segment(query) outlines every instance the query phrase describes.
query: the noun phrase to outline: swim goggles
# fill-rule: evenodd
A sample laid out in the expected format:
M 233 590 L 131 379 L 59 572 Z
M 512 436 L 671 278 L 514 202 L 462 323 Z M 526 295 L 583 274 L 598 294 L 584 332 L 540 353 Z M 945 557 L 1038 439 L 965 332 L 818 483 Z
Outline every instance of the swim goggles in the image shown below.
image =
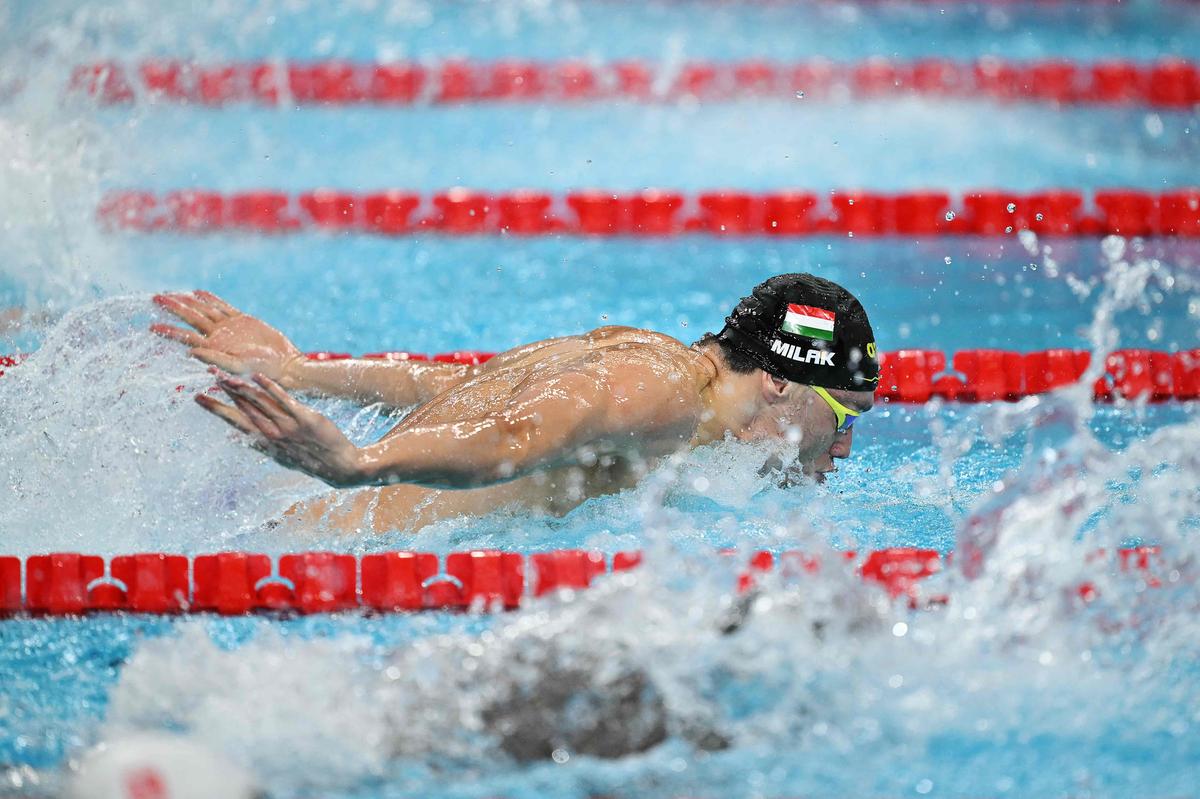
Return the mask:
M 832 397 L 824 387 L 810 386 L 829 406 L 835 414 L 837 424 L 836 433 L 844 433 L 850 430 L 861 412 L 853 410 L 845 406 Z

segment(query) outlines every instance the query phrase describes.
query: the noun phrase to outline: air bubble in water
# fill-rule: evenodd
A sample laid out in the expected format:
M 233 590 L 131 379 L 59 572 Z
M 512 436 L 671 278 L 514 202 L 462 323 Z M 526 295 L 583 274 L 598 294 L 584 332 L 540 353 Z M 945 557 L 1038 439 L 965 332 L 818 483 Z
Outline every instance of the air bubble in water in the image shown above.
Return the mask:
M 944 262 L 947 266 L 948 265 L 952 264 L 952 259 L 950 256 L 946 256 L 945 258 L 944 256 Z
M 953 211 L 947 211 L 945 215 L 946 221 L 953 221 L 957 215 Z

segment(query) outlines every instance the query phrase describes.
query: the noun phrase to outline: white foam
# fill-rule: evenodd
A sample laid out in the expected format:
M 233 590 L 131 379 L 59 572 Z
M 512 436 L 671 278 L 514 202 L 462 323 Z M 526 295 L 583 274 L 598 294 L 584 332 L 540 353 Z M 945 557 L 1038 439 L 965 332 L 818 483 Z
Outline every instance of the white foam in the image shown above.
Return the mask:
M 181 623 L 178 636 L 148 642 L 125 664 L 120 682 L 113 691 L 103 738 L 118 737 L 140 729 L 181 729 L 276 785 L 300 785 L 315 789 L 343 785 L 378 773 L 386 759 L 388 738 L 383 711 L 370 687 L 378 678 L 359 663 L 368 644 L 350 635 L 315 641 L 289 641 L 263 622 L 256 639 L 230 652 L 211 641 L 204 621 Z
M 155 337 L 145 328 L 155 316 L 147 297 L 106 300 L 69 313 L 28 360 L 0 379 L 0 469 L 7 497 L 0 505 L 0 523 L 5 551 L 18 554 L 64 549 L 106 552 L 161 550 L 174 551 L 217 546 L 256 529 L 299 499 L 326 490 L 319 482 L 281 469 L 247 447 L 243 438 L 195 406 L 192 397 L 213 384 L 203 365 L 186 357 L 183 348 Z

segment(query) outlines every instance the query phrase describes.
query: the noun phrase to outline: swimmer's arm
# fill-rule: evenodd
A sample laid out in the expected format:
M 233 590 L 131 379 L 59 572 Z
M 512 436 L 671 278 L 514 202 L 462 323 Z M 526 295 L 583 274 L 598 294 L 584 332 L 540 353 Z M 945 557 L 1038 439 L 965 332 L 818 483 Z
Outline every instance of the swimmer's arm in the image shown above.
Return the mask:
M 305 359 L 291 362 L 280 376 L 279 383 L 290 391 L 351 399 L 363 403 L 380 402 L 390 406 L 400 408 L 425 402 L 438 394 L 463 382 L 473 376 L 478 367 L 462 364 L 440 363 L 425 361 L 394 361 L 367 359 L 342 359 L 327 362 Z
M 289 390 L 349 398 L 365 403 L 380 402 L 396 407 L 404 407 L 428 401 L 442 392 L 478 375 L 499 370 L 518 362 L 541 348 L 561 342 L 564 338 L 553 338 L 526 344 L 496 355 L 479 365 L 454 364 L 425 361 L 392 361 L 368 359 L 342 359 L 330 361 L 299 360 L 289 364 L 278 382 Z
M 696 425 L 695 407 L 679 400 L 679 388 L 655 375 L 625 374 L 622 382 L 639 384 L 638 396 L 625 397 L 605 381 L 587 372 L 566 372 L 527 388 L 503 410 L 470 420 L 405 428 L 358 452 L 359 484 L 374 485 L 409 483 L 430 487 L 461 489 L 482 487 L 526 476 L 543 469 L 574 465 L 590 466 L 604 451 L 637 449 L 646 437 L 678 439 L 680 447 L 688 441 Z
M 281 464 L 316 477 L 336 487 L 405 483 L 442 488 L 475 488 L 508 481 L 547 467 L 576 464 L 588 466 L 606 449 L 634 449 L 646 438 L 677 440 L 681 447 L 689 439 L 696 420 L 695 408 L 688 405 L 669 381 L 650 382 L 652 375 L 634 376 L 637 396 L 627 395 L 594 374 L 580 371 L 556 375 L 531 385 L 500 411 L 461 421 L 403 428 L 374 445 L 357 449 L 330 420 L 289 396 L 276 382 L 257 374 L 253 383 L 230 376 L 217 381 L 235 404 L 228 406 L 205 394 L 197 396 L 197 403 L 229 424 L 254 437 L 255 445 Z
M 189 293 L 159 294 L 153 299 L 161 308 L 187 324 L 189 328 L 160 323 L 151 326 L 151 330 L 161 336 L 188 346 L 190 356 L 235 375 L 263 374 L 289 390 L 352 399 L 365 403 L 381 402 L 396 407 L 405 407 L 423 402 L 470 377 L 477 367 L 415 361 L 389 361 L 365 359 L 347 359 L 332 361 L 309 360 L 286 336 L 261 320 L 244 313 L 210 292 L 196 291 Z

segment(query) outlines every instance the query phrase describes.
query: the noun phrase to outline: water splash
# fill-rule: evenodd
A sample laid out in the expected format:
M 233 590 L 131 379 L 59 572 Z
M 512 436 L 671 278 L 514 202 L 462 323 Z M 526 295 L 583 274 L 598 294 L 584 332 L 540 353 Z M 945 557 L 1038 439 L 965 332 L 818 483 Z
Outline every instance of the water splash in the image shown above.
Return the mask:
M 0 254 L 0 308 L 17 306 L 34 315 L 56 316 L 69 308 L 95 298 L 135 287 L 139 282 L 127 266 L 128 258 L 122 240 L 102 234 L 94 220 L 104 181 L 118 160 L 119 137 L 95 114 L 93 105 L 64 102 L 67 79 L 75 65 L 104 46 L 107 36 L 97 34 L 96 20 L 83 11 L 73 15 L 63 8 L 9 9 L 2 39 L 7 45 L 0 50 L 0 150 L 6 154 L 0 161 Z M 63 17 L 58 24 L 47 24 L 57 14 Z
M 1116 795 L 1133 786 L 1153 794 L 1188 790 L 1179 766 L 1198 755 L 1193 729 L 1199 723 L 1194 553 L 1172 554 L 1164 568 L 1165 586 L 1150 590 L 1139 576 L 1050 559 L 1025 547 L 1024 562 L 1041 566 L 961 585 L 953 573 L 929 590 L 954 589 L 948 607 L 921 614 L 890 603 L 826 551 L 822 571 L 774 577 L 749 605 L 728 594 L 736 562 L 681 558 L 617 577 L 566 602 L 546 601 L 480 629 L 470 627 L 402 643 L 364 642 L 351 632 L 330 642 L 281 637 L 264 622 L 255 640 L 230 652 L 216 645 L 202 622 L 188 622 L 179 636 L 146 644 L 122 674 L 109 711 L 111 728 L 176 727 L 242 758 L 285 797 L 320 788 L 349 796 L 384 781 L 392 791 L 433 796 L 532 795 L 547 788 L 566 798 L 615 791 L 647 796 L 896 794 L 930 781 L 949 796 L 975 792 Z M 292 756 L 290 732 L 304 713 L 304 758 Z M 1085 604 L 1072 589 L 1086 574 L 1101 597 Z M 1146 767 L 1146 745 L 1176 771 Z M 354 756 L 342 756 L 350 720 L 356 723 Z
M 105 738 L 118 738 L 130 730 L 180 728 L 212 749 L 228 753 L 260 775 L 270 775 L 277 783 L 303 762 L 303 784 L 312 789 L 339 787 L 381 773 L 387 752 L 384 709 L 368 689 L 378 675 L 361 663 L 370 643 L 354 636 L 342 636 L 323 641 L 291 642 L 264 624 L 256 641 L 232 651 L 221 648 L 210 638 L 204 622 L 182 624 L 178 637 L 149 642 L 124 665 L 121 683 L 115 688 Z
M 187 358 L 181 348 L 158 339 L 145 329 L 157 316 L 147 298 L 111 299 L 68 313 L 35 354 L 0 380 L 0 470 L 9 499 L 0 504 L 0 521 L 6 551 L 22 554 L 59 549 L 109 552 L 214 547 L 251 532 L 298 500 L 324 488 L 318 482 L 272 467 L 214 419 L 207 419 L 192 402 L 192 396 L 213 384 L 203 365 Z

